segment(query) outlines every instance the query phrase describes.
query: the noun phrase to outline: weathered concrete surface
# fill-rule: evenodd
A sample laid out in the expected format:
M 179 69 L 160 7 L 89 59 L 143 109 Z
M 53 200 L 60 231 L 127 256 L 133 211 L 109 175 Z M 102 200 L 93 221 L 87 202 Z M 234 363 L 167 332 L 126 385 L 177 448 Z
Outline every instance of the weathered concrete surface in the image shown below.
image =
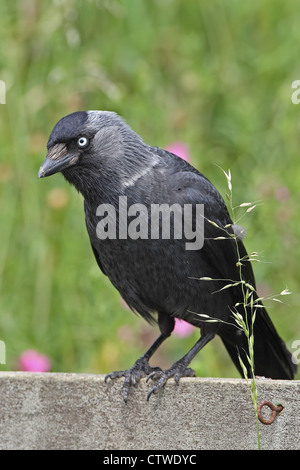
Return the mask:
M 147 402 L 146 397 L 151 384 L 144 381 L 131 391 L 127 406 L 123 402 L 121 396 L 122 379 L 106 385 L 103 376 L 79 374 L 47 373 L 3 372 L 0 375 L 0 449 L 69 449 L 142 450 L 257 449 L 256 422 L 248 387 L 243 379 L 183 378 L 177 386 L 172 380 L 168 382 L 165 388 Z M 275 404 L 281 404 L 285 407 L 273 424 L 268 426 L 260 424 L 261 449 L 300 449 L 300 381 L 275 381 L 259 378 L 258 383 L 259 400 L 269 400 Z

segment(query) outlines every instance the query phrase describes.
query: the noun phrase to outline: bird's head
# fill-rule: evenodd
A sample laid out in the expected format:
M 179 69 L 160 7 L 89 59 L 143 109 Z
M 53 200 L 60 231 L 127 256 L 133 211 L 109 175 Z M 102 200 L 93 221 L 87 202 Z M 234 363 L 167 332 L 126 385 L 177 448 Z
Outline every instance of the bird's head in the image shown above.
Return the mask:
M 49 176 L 61 172 L 70 183 L 83 193 L 85 188 L 90 187 L 97 182 L 115 184 L 120 183 L 140 171 L 142 166 L 148 165 L 151 158 L 151 153 L 138 135 L 126 124 L 122 118 L 115 113 L 106 111 L 79 111 L 66 116 L 57 122 L 49 138 L 47 146 L 48 152 L 38 174 L 39 178 Z
M 94 163 L 96 159 L 111 153 L 116 154 L 122 145 L 122 128 L 127 127 L 123 120 L 115 113 L 103 111 L 79 111 L 66 116 L 59 120 L 54 127 L 47 144 L 48 153 L 38 173 L 39 178 L 46 177 L 65 170 L 76 165 L 86 165 Z

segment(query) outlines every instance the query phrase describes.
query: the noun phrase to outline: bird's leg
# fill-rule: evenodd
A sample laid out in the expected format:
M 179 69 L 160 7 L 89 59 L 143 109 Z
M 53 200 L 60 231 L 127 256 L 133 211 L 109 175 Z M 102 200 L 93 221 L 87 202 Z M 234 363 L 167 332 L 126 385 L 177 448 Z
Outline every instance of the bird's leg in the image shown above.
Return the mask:
M 180 378 L 190 376 L 195 376 L 193 369 L 187 367 L 192 360 L 196 355 L 214 336 L 214 334 L 208 333 L 201 336 L 199 340 L 195 344 L 186 355 L 172 365 L 171 368 L 164 371 L 152 371 L 147 378 L 147 382 L 150 379 L 158 381 L 153 387 L 148 394 L 147 401 L 148 401 L 151 395 L 163 387 L 169 378 L 174 377 L 175 382 L 178 383 Z
M 153 373 L 157 373 L 162 370 L 158 367 L 150 367 L 149 360 L 157 349 L 163 342 L 163 341 L 169 337 L 174 328 L 175 323 L 175 319 L 160 312 L 158 314 L 158 323 L 161 333 L 159 337 L 154 342 L 141 358 L 139 358 L 131 368 L 127 370 L 113 372 L 106 375 L 105 382 L 109 379 L 115 379 L 121 377 L 125 377 L 122 392 L 124 402 L 127 403 L 128 395 L 130 386 L 137 385 L 141 378 Z
M 151 367 L 148 362 L 151 357 L 164 340 L 169 336 L 163 333 L 162 333 L 151 346 L 141 358 L 139 358 L 131 368 L 127 370 L 111 372 L 105 378 L 105 382 L 109 379 L 115 379 L 121 377 L 125 377 L 122 391 L 122 395 L 125 403 L 127 403 L 127 401 L 130 385 L 137 385 L 140 379 L 152 373 L 156 373 L 162 370 L 158 367 Z

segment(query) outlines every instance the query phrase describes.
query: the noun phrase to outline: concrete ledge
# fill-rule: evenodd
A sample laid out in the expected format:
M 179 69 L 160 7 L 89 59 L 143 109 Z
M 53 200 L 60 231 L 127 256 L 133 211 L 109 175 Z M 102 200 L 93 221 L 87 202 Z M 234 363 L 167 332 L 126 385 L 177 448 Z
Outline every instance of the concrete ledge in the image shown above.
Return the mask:
M 146 397 L 151 385 L 143 380 L 139 386 L 131 390 L 127 406 L 123 403 L 121 395 L 122 379 L 110 384 L 104 384 L 104 376 L 83 374 L 49 373 L 0 372 L 0 449 L 86 449 L 119 450 L 189 450 L 212 449 L 257 449 L 256 425 L 253 407 L 248 388 L 243 379 L 183 378 L 177 386 L 171 379 L 162 391 L 146 402 Z M 267 379 L 258 379 L 258 401 L 269 400 L 275 405 L 282 404 L 285 408 L 276 418 L 273 424 L 268 426 L 260 424 L 261 449 L 300 449 L 300 381 L 275 381 Z

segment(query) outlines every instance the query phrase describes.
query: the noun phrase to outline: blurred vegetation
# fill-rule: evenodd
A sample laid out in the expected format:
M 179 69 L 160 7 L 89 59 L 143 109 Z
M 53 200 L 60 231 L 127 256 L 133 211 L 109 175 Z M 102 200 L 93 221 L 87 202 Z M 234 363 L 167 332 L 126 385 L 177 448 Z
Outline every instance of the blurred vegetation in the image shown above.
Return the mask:
M 247 251 L 258 251 L 267 263 L 255 264 L 254 269 L 261 294 L 278 293 L 287 286 L 293 293 L 283 305 L 275 303 L 268 304 L 271 317 L 289 346 L 300 337 L 299 249 L 300 225 L 298 218 L 300 206 L 299 121 L 300 107 L 291 102 L 292 82 L 300 78 L 299 49 L 300 40 L 299 17 L 293 1 L 269 1 L 207 0 L 188 2 L 180 0 L 48 0 L 2 0 L 0 4 L 0 79 L 6 82 L 6 105 L 0 105 L 0 225 L 0 337 L 6 344 L 7 365 L 1 365 L 1 370 L 18 369 L 17 359 L 24 349 L 33 348 L 51 357 L 53 371 L 104 373 L 130 366 L 146 349 L 158 332 L 124 308 L 118 294 L 99 270 L 93 257 L 85 227 L 81 196 L 68 186 L 61 175 L 43 180 L 37 180 L 38 169 L 45 156 L 48 136 L 58 119 L 74 110 L 103 109 L 117 111 L 150 144 L 165 147 L 177 139 L 189 145 L 193 164 L 211 180 L 225 197 L 226 181 L 218 166 L 231 170 L 235 203 L 257 200 L 264 202 L 242 220 L 247 231 Z M 220 341 L 216 340 L 204 349 L 192 363 L 200 376 L 238 376 Z M 153 362 L 164 367 L 181 357 L 199 336 L 196 330 L 189 338 L 173 337 L 157 353 Z

